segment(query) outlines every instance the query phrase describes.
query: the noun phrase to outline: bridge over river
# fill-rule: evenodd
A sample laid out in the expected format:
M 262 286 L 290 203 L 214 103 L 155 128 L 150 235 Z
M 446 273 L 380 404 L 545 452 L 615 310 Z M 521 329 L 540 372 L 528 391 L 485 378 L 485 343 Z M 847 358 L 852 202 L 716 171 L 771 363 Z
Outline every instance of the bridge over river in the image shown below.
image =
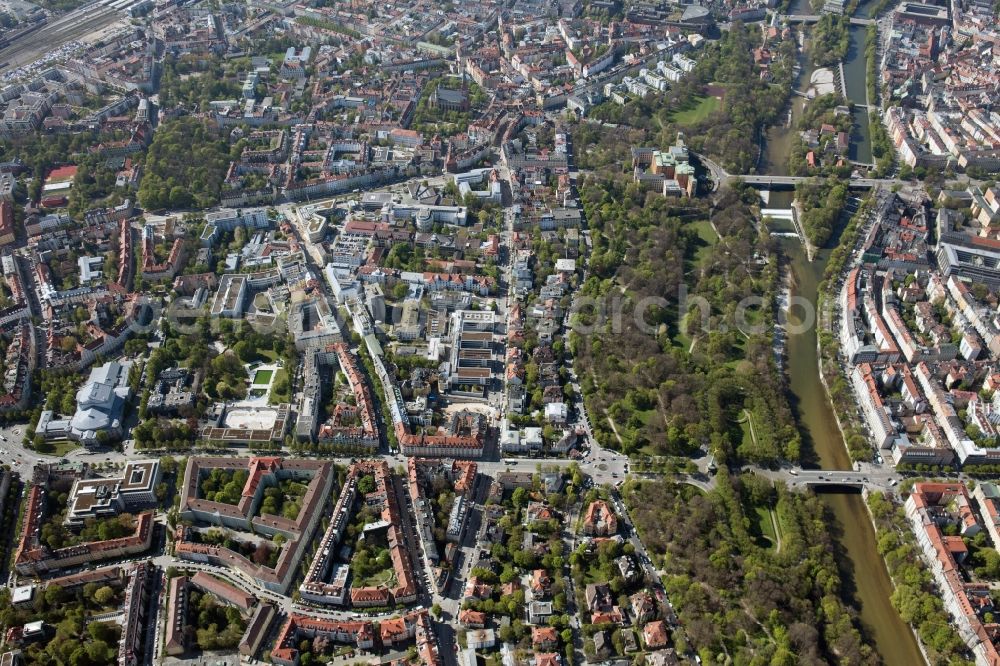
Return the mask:
M 791 488 L 814 489 L 848 488 L 891 493 L 902 477 L 893 470 L 870 466 L 859 471 L 811 469 L 788 467 L 773 470 L 755 467 L 747 468 L 750 472 L 777 482 L 783 482 Z
M 793 189 L 797 183 L 814 179 L 814 176 L 784 176 L 762 175 L 727 175 L 727 180 L 733 181 L 738 180 L 750 185 L 770 189 Z M 901 181 L 893 179 L 853 178 L 847 183 L 851 189 L 870 189 L 881 186 L 891 186 Z
M 894 492 L 898 484 L 904 477 L 892 468 L 860 462 L 857 470 L 837 470 L 809 469 L 796 466 L 787 466 L 773 469 L 750 465 L 743 466 L 739 471 L 753 474 L 766 478 L 775 483 L 782 483 L 793 490 L 824 490 L 847 489 L 883 492 L 889 494 Z M 676 480 L 696 486 L 705 491 L 711 490 L 715 486 L 716 480 L 705 468 L 703 459 L 698 461 L 699 474 L 679 474 L 675 476 Z M 637 469 L 632 471 L 635 477 L 653 480 L 671 477 L 654 471 L 641 471 Z
M 781 190 L 793 189 L 797 183 L 810 180 L 813 176 L 786 176 L 759 174 L 730 174 L 721 165 L 702 154 L 690 151 L 710 173 L 713 181 L 717 186 L 738 180 L 755 187 L 766 189 Z M 889 187 L 904 182 L 897 179 L 851 178 L 848 182 L 848 186 L 853 189 L 870 189 L 882 186 Z
M 778 22 L 785 21 L 792 23 L 817 23 L 820 19 L 822 15 L 786 14 L 777 16 Z M 873 19 L 850 17 L 850 23 L 854 25 L 869 25 L 877 22 Z

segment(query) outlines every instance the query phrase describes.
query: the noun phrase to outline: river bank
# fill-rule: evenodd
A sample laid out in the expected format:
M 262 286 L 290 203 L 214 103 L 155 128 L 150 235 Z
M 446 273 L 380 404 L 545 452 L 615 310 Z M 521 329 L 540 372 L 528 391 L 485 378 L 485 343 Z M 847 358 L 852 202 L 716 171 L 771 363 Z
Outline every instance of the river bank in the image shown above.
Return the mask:
M 789 399 L 802 440 L 803 466 L 831 470 L 852 468 L 846 441 L 823 378 L 819 334 L 820 287 L 836 246 L 841 240 L 845 225 L 841 222 L 827 247 L 808 253 L 801 243 L 790 239 L 783 240 L 789 289 L 786 296 L 791 303 L 802 300 L 811 304 L 811 313 L 797 306 L 787 313 L 788 327 L 783 331 L 784 369 Z M 845 602 L 857 609 L 859 624 L 886 666 L 909 666 L 925 663 L 925 657 L 910 627 L 904 623 L 891 602 L 893 585 L 883 559 L 876 549 L 877 535 L 866 502 L 858 493 L 831 493 L 820 495 L 832 518 L 829 527 L 838 544 L 842 583 L 841 595 Z M 793 94 L 789 104 L 790 122 L 784 126 L 768 128 L 765 149 L 759 162 L 759 172 L 774 175 L 788 175 L 788 156 L 805 99 Z M 844 70 L 846 96 L 859 104 L 866 104 L 865 31 L 859 31 L 851 31 L 851 42 Z M 855 109 L 850 158 L 871 162 L 871 148 L 867 109 Z M 773 209 L 791 208 L 794 195 L 790 192 L 771 192 L 766 206 Z M 799 54 L 800 73 L 795 83 L 797 90 L 808 83 L 812 68 L 806 56 Z M 791 0 L 789 13 L 808 13 L 808 0 Z M 862 16 L 871 2 L 863 2 L 857 13 Z M 788 333 L 804 322 L 803 332 Z M 811 322 L 802 319 L 816 316 Z
M 881 531 L 872 509 L 872 495 L 866 488 L 862 492 L 862 496 L 873 531 L 877 540 Z M 925 665 L 932 663 L 926 647 L 920 639 L 918 630 L 912 624 L 908 624 L 914 640 L 923 657 Z M 890 565 L 886 556 L 882 555 L 882 562 L 887 571 L 891 571 Z M 890 572 L 890 578 L 893 582 L 893 590 L 897 585 L 892 574 Z
M 891 603 L 892 582 L 876 547 L 876 534 L 863 498 L 852 492 L 820 495 L 834 519 L 830 527 L 842 549 L 841 572 L 844 583 L 842 593 L 846 601 L 858 609 L 861 627 L 887 666 L 912 666 L 925 660 L 908 624 L 904 623 Z M 790 398 L 803 443 L 804 465 L 824 469 L 850 469 L 851 463 L 838 422 L 819 372 L 817 327 L 814 323 L 802 332 L 787 336 L 788 362 L 786 368 Z M 830 256 L 830 249 L 821 249 L 815 262 L 808 262 L 800 243 L 786 243 L 786 251 L 793 280 L 792 294 L 816 306 L 819 286 Z M 790 323 L 803 323 L 802 315 L 789 314 Z
M 839 343 L 837 333 L 840 329 L 839 318 L 833 314 L 817 336 L 820 378 L 833 408 L 844 443 L 852 460 L 870 461 L 873 457 L 873 450 L 862 428 L 859 418 L 850 408 L 855 402 L 853 391 L 839 365 Z M 875 217 L 875 208 L 878 204 L 869 198 L 862 202 L 858 209 L 845 224 L 838 247 L 831 251 L 824 277 L 818 288 L 817 310 L 825 316 L 836 308 L 832 306 L 836 301 L 848 268 L 848 262 L 856 263 L 861 258 L 856 254 L 859 238 L 867 233 Z
M 823 314 L 828 311 L 826 304 L 829 299 L 836 299 L 836 288 L 841 282 L 847 259 L 852 258 L 859 239 L 859 235 L 865 233 L 871 220 L 870 212 L 873 202 L 867 201 L 850 220 L 842 233 L 836 250 L 831 251 L 827 259 L 827 269 L 836 252 L 847 253 L 850 257 L 834 262 L 834 275 L 827 270 L 817 287 L 817 326 L 821 325 Z M 848 444 L 848 437 L 843 425 L 842 416 L 834 407 L 833 397 L 824 365 L 824 361 L 836 364 L 835 351 L 822 344 L 822 335 L 816 335 L 817 372 L 833 414 L 841 440 L 852 459 L 854 456 Z M 872 512 L 867 489 L 862 489 L 862 504 L 868 517 L 872 533 L 871 543 L 875 544 L 879 543 L 879 527 Z M 899 620 L 898 611 L 892 603 L 892 595 L 896 588 L 886 556 L 879 554 L 876 546 L 876 552 L 888 577 L 889 585 L 885 595 Z M 926 648 L 920 639 L 917 629 L 911 624 L 903 623 L 910 631 L 914 644 L 919 651 L 925 664 L 931 663 Z M 840 325 L 835 317 L 828 321 L 829 326 L 834 332 Z M 865 224 L 859 224 L 860 219 L 866 219 Z M 865 449 L 871 451 L 866 440 Z

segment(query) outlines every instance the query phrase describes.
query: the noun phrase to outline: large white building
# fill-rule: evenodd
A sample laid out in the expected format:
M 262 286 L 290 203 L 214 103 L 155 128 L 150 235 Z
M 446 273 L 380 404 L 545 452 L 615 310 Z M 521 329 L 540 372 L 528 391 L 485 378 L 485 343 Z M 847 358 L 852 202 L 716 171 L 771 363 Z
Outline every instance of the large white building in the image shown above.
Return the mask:
M 156 502 L 155 489 L 161 478 L 159 460 L 142 460 L 140 461 L 129 461 L 120 477 L 109 478 L 75 479 L 70 493 L 69 506 L 66 520 L 70 523 L 80 523 L 88 518 L 112 516 L 124 511 L 144 508 Z
M 210 225 L 227 230 L 234 230 L 238 225 L 256 229 L 266 229 L 270 227 L 270 221 L 268 217 L 266 208 L 233 209 L 229 208 L 223 208 L 205 213 L 206 226 Z
M 469 386 L 487 386 L 493 375 L 493 336 L 496 323 L 496 315 L 491 311 L 462 310 L 452 314 L 451 330 L 453 335 L 448 381 L 450 387 Z
M 241 316 L 246 299 L 247 285 L 247 280 L 244 275 L 234 274 L 227 274 L 222 277 L 212 306 L 211 313 L 213 317 L 224 317 L 235 318 Z
M 121 437 L 124 407 L 130 396 L 128 377 L 131 364 L 112 361 L 99 367 L 92 368 L 87 382 L 76 393 L 77 409 L 71 419 L 55 419 L 55 414 L 51 410 L 42 411 L 35 431 L 49 439 L 67 438 L 79 441 L 85 445 L 92 445 L 101 442 L 97 435 L 104 431 L 110 441 Z
M 853 369 L 851 377 L 858 400 L 873 439 L 879 448 L 887 448 L 891 445 L 895 430 L 883 404 L 876 381 L 871 368 L 868 364 L 860 364 Z

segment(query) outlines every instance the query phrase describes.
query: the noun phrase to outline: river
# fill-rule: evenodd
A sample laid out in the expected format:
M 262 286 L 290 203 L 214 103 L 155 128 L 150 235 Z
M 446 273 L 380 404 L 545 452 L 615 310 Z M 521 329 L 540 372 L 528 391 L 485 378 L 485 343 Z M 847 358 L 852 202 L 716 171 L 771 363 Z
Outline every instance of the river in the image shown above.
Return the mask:
M 872 163 L 872 151 L 867 104 L 865 45 L 867 26 L 851 24 L 849 28 L 849 47 L 844 62 L 844 92 L 847 99 L 855 105 L 852 115 L 853 123 L 848 156 L 851 160 L 864 163 Z M 787 175 L 787 157 L 805 99 L 793 97 L 791 107 L 791 122 L 789 127 L 771 127 L 766 135 L 768 148 L 762 157 L 758 172 L 776 175 Z M 794 84 L 800 90 L 806 89 L 814 68 L 805 54 L 800 51 L 799 60 L 800 73 Z M 808 0 L 792 0 L 788 11 L 789 15 L 805 15 L 813 13 Z M 855 15 L 861 18 L 870 18 L 870 10 L 874 4 L 873 0 L 860 3 Z M 777 144 L 772 151 L 771 144 Z
M 892 584 L 876 546 L 876 536 L 862 497 L 856 493 L 823 493 L 822 497 L 833 519 L 830 529 L 839 545 L 838 559 L 843 583 L 842 595 L 848 603 L 858 609 L 863 632 L 887 666 L 911 666 L 925 662 L 910 629 L 891 605 Z M 850 469 L 851 461 L 839 431 L 833 410 L 818 373 L 817 333 L 814 326 L 805 331 L 788 337 L 786 370 L 791 402 L 803 441 L 803 465 L 827 469 Z M 820 250 L 809 263 L 801 243 L 786 238 L 784 246 L 791 271 L 793 294 L 815 305 L 818 287 L 829 258 L 829 249 Z M 766 150 L 760 162 L 761 173 L 787 175 L 787 156 L 802 100 L 792 97 L 793 127 L 773 127 L 767 133 Z M 865 104 L 864 26 L 850 26 L 851 46 L 844 64 L 846 93 L 853 102 Z M 851 158 L 870 162 L 871 152 L 866 110 L 855 109 L 855 131 L 852 135 Z M 789 208 L 792 198 L 791 192 L 771 192 L 767 207 Z M 808 14 L 808 0 L 793 0 L 789 14 Z M 797 86 L 809 82 L 809 64 L 800 58 L 802 70 Z M 793 309 L 789 318 L 794 324 L 802 313 Z M 860 6 L 857 15 L 867 17 L 866 4 Z M 829 242 L 835 246 L 840 234 Z
M 875 547 L 876 536 L 862 497 L 857 492 L 820 494 L 834 520 L 831 529 L 841 548 L 838 559 L 844 584 L 843 595 L 847 602 L 858 608 L 863 631 L 887 666 L 911 666 L 924 662 L 912 633 L 891 604 L 892 585 L 884 564 Z M 827 469 L 850 469 L 851 462 L 838 428 L 833 410 L 818 374 L 815 326 L 805 332 L 788 336 L 787 374 L 792 404 L 803 440 L 804 466 Z M 829 257 L 829 249 L 817 252 L 813 262 L 808 262 L 801 244 L 790 239 L 785 244 L 793 278 L 793 294 L 815 304 L 818 285 Z M 801 314 L 793 310 L 789 319 L 794 323 Z
M 849 49 L 844 61 L 845 89 L 846 97 L 856 105 L 852 112 L 853 124 L 849 154 L 851 160 L 866 163 L 872 163 L 872 153 L 868 112 L 867 108 L 865 44 L 867 31 L 866 25 L 849 25 Z

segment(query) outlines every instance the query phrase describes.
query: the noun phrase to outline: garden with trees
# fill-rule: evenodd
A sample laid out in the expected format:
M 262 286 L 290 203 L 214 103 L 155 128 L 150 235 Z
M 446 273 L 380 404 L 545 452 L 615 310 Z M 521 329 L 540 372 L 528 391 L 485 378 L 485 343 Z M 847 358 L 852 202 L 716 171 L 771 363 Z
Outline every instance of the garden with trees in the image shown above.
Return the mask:
M 710 43 L 700 54 L 696 67 L 664 93 L 654 93 L 620 106 L 610 101 L 597 106 L 588 114 L 595 119 L 642 130 L 637 142 L 623 140 L 622 127 L 614 131 L 618 143 L 612 155 L 620 165 L 628 156 L 629 145 L 667 146 L 673 143 L 678 131 L 683 131 L 688 145 L 698 153 L 707 155 L 720 164 L 730 173 L 748 173 L 756 166 L 760 151 L 758 139 L 765 127 L 776 122 L 786 105 L 792 85 L 796 48 L 794 39 L 783 40 L 774 49 L 770 81 L 761 80 L 753 60 L 752 49 L 759 43 L 759 32 L 755 26 L 747 26 L 737 20 L 728 31 L 723 31 L 719 41 Z M 688 124 L 678 123 L 675 114 L 680 110 L 696 108 L 705 97 L 709 87 L 722 93 L 722 102 L 717 109 Z M 605 152 L 588 150 L 576 156 L 579 168 L 600 168 L 608 163 Z M 608 131 L 591 123 L 582 123 L 578 136 L 574 136 L 574 146 L 589 146 L 599 141 L 586 141 L 588 135 L 595 137 Z
M 831 237 L 840 217 L 848 192 L 848 182 L 832 177 L 824 180 L 817 178 L 801 181 L 795 186 L 796 201 L 799 205 L 801 213 L 800 221 L 810 243 L 817 248 L 823 248 Z
M 854 166 L 847 163 L 843 166 L 837 166 L 838 158 L 846 158 L 846 154 L 837 154 L 836 150 L 827 151 L 836 140 L 836 133 L 821 133 L 822 127 L 826 125 L 831 126 L 837 132 L 845 132 L 849 138 L 853 130 L 853 115 L 839 111 L 837 107 L 850 107 L 848 100 L 837 94 L 829 94 L 816 97 L 806 103 L 798 122 L 797 127 L 800 132 L 815 130 L 818 134 L 818 145 L 810 146 L 802 138 L 801 134 L 794 135 L 788 157 L 788 167 L 790 175 L 806 176 L 819 173 L 849 177 Z M 806 157 L 810 151 L 814 151 L 820 158 L 818 166 L 810 166 Z
M 857 630 L 855 612 L 841 600 L 842 583 L 837 565 L 838 548 L 825 520 L 817 519 L 825 513 L 821 500 L 811 494 L 790 492 L 752 476 L 732 477 L 722 468 L 713 491 L 705 493 L 696 488 L 667 481 L 628 482 L 622 490 L 634 522 L 657 567 L 664 568 L 663 583 L 691 644 L 704 663 L 787 664 L 830 664 L 857 665 L 878 663 L 878 658 Z M 750 507 L 771 501 L 781 527 L 781 549 L 763 545 L 751 527 L 754 521 Z
M 160 449 L 183 450 L 193 447 L 199 430 L 197 415 L 203 413 L 212 401 L 246 398 L 249 379 L 245 364 L 259 360 L 280 361 L 283 366 L 271 387 L 271 398 L 277 400 L 291 398 L 291 382 L 284 368 L 295 368 L 298 362 L 298 354 L 290 340 L 282 334 L 257 332 L 247 321 L 236 323 L 229 319 L 217 320 L 201 317 L 183 331 L 167 327 L 162 345 L 151 352 L 145 371 L 146 382 L 141 395 L 139 413 L 141 421 L 131 432 L 138 449 Z M 176 365 L 205 373 L 201 382 L 201 392 L 193 408 L 185 407 L 180 412 L 181 419 L 151 417 L 147 410 L 149 396 L 161 372 Z M 219 339 L 228 349 L 219 354 L 213 345 Z
M 11 603 L 10 590 L 6 587 L 0 588 L 0 627 L 12 627 L 39 620 L 43 621 L 46 628 L 43 639 L 26 643 L 22 648 L 22 658 L 26 664 L 64 664 L 68 666 L 111 666 L 117 662 L 121 628 L 114 622 L 96 622 L 91 619 L 92 615 L 109 612 L 117 608 L 123 597 L 120 588 L 92 583 L 72 590 L 54 584 L 38 590 L 30 604 L 15 606 Z
M 921 641 L 929 653 L 930 662 L 960 666 L 972 665 L 972 661 L 965 659 L 966 645 L 956 630 L 946 619 L 948 615 L 943 606 L 938 588 L 920 553 L 920 548 L 906 518 L 903 508 L 882 493 L 876 492 L 868 495 L 867 500 L 878 534 L 877 548 L 885 563 L 893 582 L 892 603 L 904 621 L 915 627 Z M 980 573 L 991 574 L 994 581 L 1000 573 L 1000 561 L 996 560 L 996 550 L 987 544 L 982 553 L 993 553 L 984 557 L 984 565 Z M 974 539 L 965 537 L 974 561 L 979 550 Z M 1000 595 L 993 591 L 994 603 L 1000 602 Z
M 208 208 L 218 203 L 222 183 L 231 160 L 239 156 L 239 146 L 230 147 L 217 128 L 205 121 L 192 117 L 182 117 L 161 123 L 145 158 L 144 171 L 138 194 L 139 201 L 145 209 L 161 209 Z
M 836 65 L 843 60 L 849 49 L 849 17 L 845 15 L 837 15 L 830 13 L 825 13 L 820 16 L 819 21 L 813 25 L 809 47 L 810 58 L 817 67 L 824 67 Z
M 865 433 L 857 411 L 853 389 L 840 366 L 839 358 L 840 342 L 835 332 L 826 327 L 820 327 L 817 332 L 821 358 L 821 369 L 829 392 L 831 404 L 837 414 L 847 448 L 853 460 L 872 460 L 873 449 Z M 857 242 L 858 235 L 871 203 L 871 198 L 865 200 L 840 234 L 839 242 L 831 251 L 823 279 L 818 290 L 817 310 L 824 313 L 836 297 L 839 280 Z
M 248 471 L 244 469 L 228 469 L 215 467 L 199 481 L 199 498 L 216 502 L 235 505 L 241 500 L 243 489 L 249 477 Z
M 71 529 L 65 522 L 68 509 L 68 496 L 66 492 L 49 491 L 45 496 L 47 505 L 45 514 L 46 518 L 42 524 L 39 536 L 41 543 L 54 550 L 60 548 L 86 543 L 126 537 L 135 532 L 135 517 L 128 513 L 122 513 L 115 516 L 96 518 L 87 518 L 79 528 Z
M 236 648 L 246 628 L 246 620 L 235 607 L 221 605 L 212 595 L 192 587 L 188 593 L 187 611 L 188 615 L 186 627 L 193 635 L 193 643 L 199 650 L 231 650 Z
M 259 508 L 258 515 L 266 514 L 283 517 L 293 521 L 297 519 L 301 508 L 301 500 L 307 489 L 306 485 L 291 479 L 285 479 L 277 486 L 267 487 L 264 491 L 264 497 Z
M 235 59 L 228 62 L 218 55 L 207 57 L 203 54 L 178 57 L 168 51 L 163 60 L 159 91 L 160 104 L 166 107 L 176 104 L 183 104 L 201 111 L 209 111 L 209 103 L 213 100 L 236 99 L 240 97 L 242 90 L 242 77 L 250 66 L 249 59 Z
M 753 190 L 729 189 L 713 207 L 701 202 L 677 202 L 644 192 L 623 178 L 588 176 L 581 186 L 581 196 L 593 236 L 591 272 L 580 294 L 602 305 L 603 313 L 588 307 L 574 313 L 569 345 L 581 374 L 581 385 L 596 437 L 603 445 L 630 453 L 687 454 L 705 446 L 724 459 L 735 457 L 764 464 L 798 458 L 800 439 L 783 393 L 772 351 L 773 311 L 759 304 L 773 302 L 777 279 L 774 261 L 761 261 L 761 257 L 775 257 L 771 240 L 756 231 L 753 208 L 757 203 Z M 700 243 L 695 221 L 711 218 L 717 242 L 707 247 Z M 745 409 L 752 413 L 756 437 L 744 437 L 739 423 Z M 636 305 L 651 303 L 648 299 L 666 299 L 653 302 L 636 317 Z

